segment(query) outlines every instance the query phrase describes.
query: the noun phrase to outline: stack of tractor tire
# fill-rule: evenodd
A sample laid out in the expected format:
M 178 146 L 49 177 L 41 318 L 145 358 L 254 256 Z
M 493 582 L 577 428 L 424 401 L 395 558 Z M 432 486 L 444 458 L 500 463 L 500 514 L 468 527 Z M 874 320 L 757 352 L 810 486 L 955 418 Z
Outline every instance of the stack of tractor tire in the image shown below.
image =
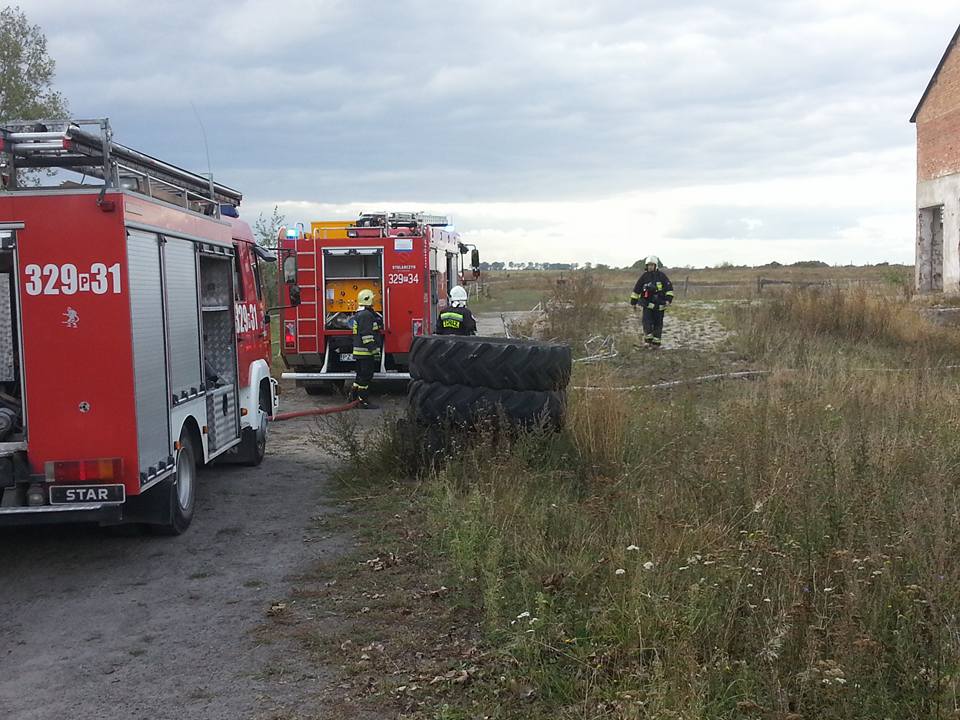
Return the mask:
M 419 424 L 450 424 L 468 427 L 505 420 L 512 428 L 538 426 L 560 428 L 563 423 L 566 400 L 566 388 L 569 382 L 572 364 L 571 348 L 567 345 L 509 338 L 448 336 L 419 336 L 412 343 L 409 362 L 412 380 L 408 393 L 409 408 Z

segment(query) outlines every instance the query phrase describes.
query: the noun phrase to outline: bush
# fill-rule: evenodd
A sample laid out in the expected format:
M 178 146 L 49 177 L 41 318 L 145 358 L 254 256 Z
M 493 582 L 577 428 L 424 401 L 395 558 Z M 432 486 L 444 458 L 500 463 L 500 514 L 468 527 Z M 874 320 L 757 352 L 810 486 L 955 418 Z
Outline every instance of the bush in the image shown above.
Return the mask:
M 558 339 L 571 343 L 576 349 L 584 339 L 612 331 L 615 321 L 606 306 L 606 288 L 599 273 L 585 270 L 571 273 L 556 280 L 547 299 L 543 302 L 544 316 L 539 328 L 540 335 L 547 339 Z

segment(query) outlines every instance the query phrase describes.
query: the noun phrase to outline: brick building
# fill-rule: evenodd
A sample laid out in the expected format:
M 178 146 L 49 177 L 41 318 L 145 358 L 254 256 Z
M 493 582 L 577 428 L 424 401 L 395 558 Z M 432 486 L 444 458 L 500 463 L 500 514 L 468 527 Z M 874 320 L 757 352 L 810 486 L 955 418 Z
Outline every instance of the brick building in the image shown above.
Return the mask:
M 917 181 L 916 200 L 917 206 L 916 285 L 920 292 L 935 292 L 960 293 L 960 47 L 960 27 L 958 27 L 927 86 L 911 119 L 917 130 Z

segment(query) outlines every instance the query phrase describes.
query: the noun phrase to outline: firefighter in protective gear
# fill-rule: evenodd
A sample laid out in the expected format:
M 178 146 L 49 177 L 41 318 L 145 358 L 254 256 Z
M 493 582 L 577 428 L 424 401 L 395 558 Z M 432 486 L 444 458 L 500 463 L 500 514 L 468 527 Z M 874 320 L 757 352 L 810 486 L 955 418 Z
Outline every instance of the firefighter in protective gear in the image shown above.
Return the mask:
M 356 363 L 356 375 L 350 394 L 351 400 L 357 400 L 363 408 L 376 408 L 368 399 L 369 386 L 373 376 L 380 364 L 383 341 L 383 319 L 373 308 L 374 296 L 373 290 L 363 289 L 358 294 L 357 302 L 360 308 L 351 321 L 353 337 L 353 356 Z
M 449 296 L 452 305 L 446 310 L 440 313 L 435 326 L 437 335 L 475 335 L 477 330 L 475 318 L 467 306 L 468 294 L 462 286 L 457 285 L 451 289 Z
M 661 346 L 664 316 L 666 308 L 671 304 L 674 298 L 673 284 L 660 268 L 661 264 L 659 258 L 655 256 L 648 256 L 645 261 L 645 270 L 636 283 L 630 298 L 630 303 L 634 310 L 641 306 L 643 314 L 642 318 L 645 344 L 656 349 Z

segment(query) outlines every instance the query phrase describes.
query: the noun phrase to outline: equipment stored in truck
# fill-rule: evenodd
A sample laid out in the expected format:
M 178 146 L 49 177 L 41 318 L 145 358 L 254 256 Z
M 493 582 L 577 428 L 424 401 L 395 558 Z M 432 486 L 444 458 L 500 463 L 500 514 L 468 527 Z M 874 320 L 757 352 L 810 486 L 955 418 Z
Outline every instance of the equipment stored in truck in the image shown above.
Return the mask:
M 276 384 L 270 374 L 270 331 L 261 282 L 260 264 L 276 258 L 256 245 L 250 228 L 238 215 L 240 192 L 115 142 L 108 120 L 0 123 L 0 445 L 0 524 L 94 521 L 102 524 L 145 523 L 171 535 L 185 531 L 195 513 L 196 467 L 220 459 L 259 465 L 266 451 L 268 418 L 277 408 Z M 81 175 L 80 181 L 64 180 L 66 170 Z

